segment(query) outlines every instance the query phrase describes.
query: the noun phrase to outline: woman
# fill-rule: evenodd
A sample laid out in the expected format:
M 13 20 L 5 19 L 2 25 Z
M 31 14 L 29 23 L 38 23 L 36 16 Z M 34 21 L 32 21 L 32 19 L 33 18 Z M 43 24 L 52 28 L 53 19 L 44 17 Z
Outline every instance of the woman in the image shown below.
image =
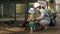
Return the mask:
M 36 3 L 33 5 L 35 9 L 36 9 L 39 14 L 40 11 L 40 15 L 36 18 L 39 22 L 40 25 L 43 30 L 46 30 L 48 25 L 50 24 L 50 17 L 46 10 L 45 11 L 44 7 L 42 7 L 38 4 L 40 3 Z

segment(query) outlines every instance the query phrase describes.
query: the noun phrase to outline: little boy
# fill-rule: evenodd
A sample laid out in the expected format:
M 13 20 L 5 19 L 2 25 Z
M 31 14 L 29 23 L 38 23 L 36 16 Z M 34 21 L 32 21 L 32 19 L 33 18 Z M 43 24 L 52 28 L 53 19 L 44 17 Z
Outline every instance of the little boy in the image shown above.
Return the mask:
M 28 20 L 26 21 L 29 21 L 29 28 L 30 26 L 31 33 L 35 31 L 35 27 L 36 25 L 34 21 L 34 14 L 30 14 Z
M 36 21 L 35 23 L 34 17 L 35 19 L 34 12 L 33 13 L 34 9 L 32 8 L 30 8 L 29 13 L 29 15 L 27 21 L 29 22 L 29 26 L 31 31 L 31 33 L 35 31 Z

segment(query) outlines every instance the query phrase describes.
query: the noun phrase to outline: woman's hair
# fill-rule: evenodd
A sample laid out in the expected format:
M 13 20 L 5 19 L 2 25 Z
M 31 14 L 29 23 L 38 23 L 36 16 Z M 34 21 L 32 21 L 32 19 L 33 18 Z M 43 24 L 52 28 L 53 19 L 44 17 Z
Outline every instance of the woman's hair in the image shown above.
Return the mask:
M 40 8 L 45 9 L 45 7 L 44 7 L 39 6 L 36 8 L 42 9 Z
M 40 9 L 41 9 L 41 6 L 36 7 Z
M 42 7 L 42 9 L 45 9 L 45 7 Z

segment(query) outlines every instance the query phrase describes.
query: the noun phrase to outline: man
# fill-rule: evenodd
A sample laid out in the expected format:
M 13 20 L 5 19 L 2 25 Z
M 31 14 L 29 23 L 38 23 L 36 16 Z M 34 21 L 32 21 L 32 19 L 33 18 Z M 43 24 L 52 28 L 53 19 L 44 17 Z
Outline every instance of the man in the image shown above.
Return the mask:
M 39 14 L 40 11 L 40 15 L 36 18 L 38 21 L 41 27 L 42 28 L 44 29 L 42 30 L 46 30 L 48 25 L 50 24 L 50 17 L 46 10 L 45 11 L 44 7 L 42 7 L 38 4 L 40 3 L 36 3 L 33 5 L 35 9 L 36 9 Z

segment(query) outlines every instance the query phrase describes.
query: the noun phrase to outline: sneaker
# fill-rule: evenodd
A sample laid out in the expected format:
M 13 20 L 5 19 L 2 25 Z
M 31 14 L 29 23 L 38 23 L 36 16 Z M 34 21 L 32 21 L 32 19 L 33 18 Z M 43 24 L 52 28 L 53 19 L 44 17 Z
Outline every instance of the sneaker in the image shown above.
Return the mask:
M 47 31 L 47 26 L 45 26 L 43 31 Z
M 47 26 L 43 27 L 42 26 L 41 31 L 46 31 L 47 30 Z
M 44 30 L 47 30 L 47 26 L 45 26 Z
M 43 29 L 45 28 L 41 27 L 41 31 L 45 30 Z

